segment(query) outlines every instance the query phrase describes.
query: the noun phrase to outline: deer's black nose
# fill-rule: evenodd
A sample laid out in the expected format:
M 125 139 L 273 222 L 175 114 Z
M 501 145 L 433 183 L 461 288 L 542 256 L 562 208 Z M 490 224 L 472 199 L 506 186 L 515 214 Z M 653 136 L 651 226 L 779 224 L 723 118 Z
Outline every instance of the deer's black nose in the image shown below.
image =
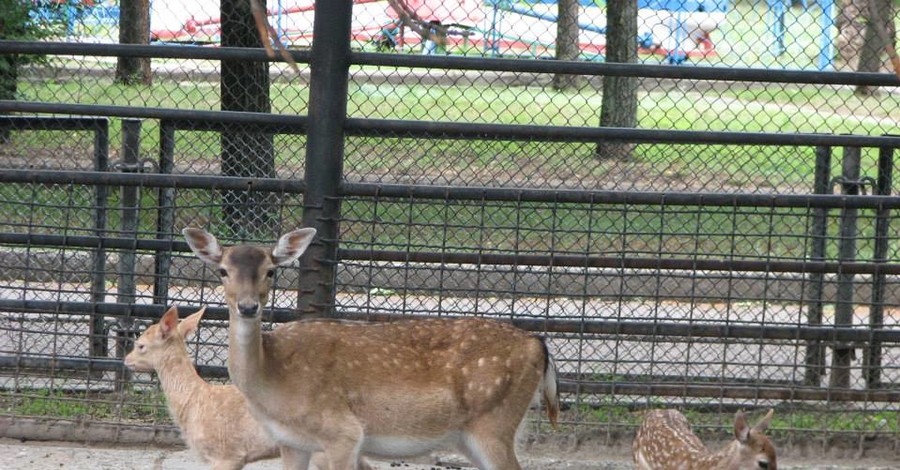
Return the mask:
M 245 317 L 252 317 L 256 315 L 258 311 L 259 305 L 258 303 L 253 303 L 251 304 L 242 304 L 238 305 L 238 309 L 240 314 Z

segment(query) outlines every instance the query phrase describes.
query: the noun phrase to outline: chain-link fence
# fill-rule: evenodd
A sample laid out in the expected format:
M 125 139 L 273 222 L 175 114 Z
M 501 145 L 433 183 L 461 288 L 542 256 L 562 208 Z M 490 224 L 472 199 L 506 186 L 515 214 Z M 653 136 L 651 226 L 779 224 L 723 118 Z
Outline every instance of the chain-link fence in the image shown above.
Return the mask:
M 891 74 L 850 72 L 888 70 L 889 58 L 874 26 L 848 36 L 873 1 L 848 20 L 849 2 L 638 2 L 632 16 L 638 64 L 607 63 L 621 7 L 594 2 L 356 0 L 345 24 L 332 16 L 320 32 L 328 45 L 311 51 L 314 2 L 268 2 L 272 35 L 292 52 L 300 71 L 266 57 L 244 1 L 152 1 L 147 17 L 152 45 L 119 46 L 122 3 L 75 1 L 33 3 L 29 23 L 44 34 L 0 42 L 0 75 L 15 85 L 0 103 L 0 199 L 5 217 L 0 226 L 0 375 L 4 415 L 16 424 L 61 420 L 107 424 L 116 429 L 169 429 L 170 422 L 152 375 L 128 373 L 120 364 L 131 340 L 170 305 L 212 305 L 190 349 L 204 378 L 227 379 L 227 316 L 216 276 L 188 252 L 178 235 L 185 226 L 204 226 L 225 242 L 268 241 L 297 226 L 316 225 L 322 241 L 300 266 L 279 272 L 269 314 L 270 326 L 310 313 L 381 321 L 411 315 L 485 315 L 545 334 L 560 367 L 565 423 L 580 431 L 627 437 L 647 407 L 679 407 L 702 429 L 728 427 L 734 409 L 776 407 L 776 440 L 845 440 L 864 449 L 900 438 L 900 317 L 898 236 L 893 214 L 900 204 L 892 181 L 900 131 L 900 84 Z M 635 104 L 632 125 L 604 117 L 630 101 Z M 895 34 L 896 6 L 890 12 L 883 33 Z M 874 69 L 863 46 L 877 49 Z

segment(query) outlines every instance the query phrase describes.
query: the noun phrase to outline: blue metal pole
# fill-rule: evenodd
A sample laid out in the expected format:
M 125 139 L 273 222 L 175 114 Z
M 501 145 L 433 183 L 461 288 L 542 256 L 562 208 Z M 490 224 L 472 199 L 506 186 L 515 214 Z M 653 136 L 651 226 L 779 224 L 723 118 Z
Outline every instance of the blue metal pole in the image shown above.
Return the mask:
M 774 36 L 774 55 L 779 56 L 785 52 L 785 28 L 786 0 L 770 0 L 768 3 L 770 11 L 772 17 L 771 30 Z
M 822 29 L 820 44 L 820 51 L 818 59 L 818 70 L 822 71 L 833 69 L 834 48 L 834 44 L 835 10 L 834 0 L 817 0 L 822 9 L 821 23 Z
M 558 16 L 552 14 L 536 12 L 528 8 L 524 8 L 516 5 L 508 4 L 501 7 L 504 9 L 513 13 L 519 14 L 555 23 L 558 21 Z M 602 26 L 602 28 L 592 24 L 579 22 L 578 27 L 584 30 L 594 32 L 601 34 L 606 34 L 606 28 Z

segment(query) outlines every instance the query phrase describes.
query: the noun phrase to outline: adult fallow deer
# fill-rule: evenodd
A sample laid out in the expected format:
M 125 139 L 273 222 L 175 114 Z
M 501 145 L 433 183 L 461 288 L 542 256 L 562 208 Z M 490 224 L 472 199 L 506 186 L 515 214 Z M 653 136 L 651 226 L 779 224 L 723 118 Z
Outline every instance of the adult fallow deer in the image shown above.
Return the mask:
M 322 450 L 331 470 L 354 469 L 360 453 L 390 458 L 410 457 L 443 448 L 456 448 L 482 470 L 519 470 L 514 447 L 515 435 L 530 404 L 538 393 L 542 395 L 551 421 L 555 425 L 559 410 L 555 368 L 543 340 L 506 323 L 479 318 L 401 320 L 385 324 L 316 319 L 285 323 L 270 333 L 261 331 L 261 314 L 269 294 L 275 268 L 293 263 L 314 239 L 315 229 L 299 229 L 283 235 L 274 246 L 239 245 L 224 247 L 205 230 L 189 228 L 182 231 L 193 253 L 219 271 L 229 312 L 229 374 L 246 398 L 255 417 L 280 445 L 286 468 L 304 468 L 311 451 Z
M 775 449 L 770 440 L 763 434 L 772 419 L 774 410 L 770 410 L 764 418 L 751 428 L 744 414 L 740 411 L 736 413 L 734 424 L 735 440 L 717 452 L 710 452 L 692 431 L 689 422 L 680 412 L 673 410 L 652 410 L 647 412 L 633 444 L 633 458 L 636 468 L 640 470 L 777 470 Z

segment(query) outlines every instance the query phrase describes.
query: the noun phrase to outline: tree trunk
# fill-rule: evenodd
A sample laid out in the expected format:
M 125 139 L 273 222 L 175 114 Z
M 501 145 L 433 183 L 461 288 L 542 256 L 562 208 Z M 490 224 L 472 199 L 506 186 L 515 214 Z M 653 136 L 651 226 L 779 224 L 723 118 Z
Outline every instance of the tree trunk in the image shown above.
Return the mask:
M 608 0 L 607 5 L 607 38 L 606 61 L 612 63 L 637 63 L 637 4 L 635 0 Z M 606 76 L 603 80 L 602 101 L 600 119 L 600 127 L 637 127 L 637 91 L 639 82 L 637 77 L 616 77 Z M 624 159 L 630 158 L 634 147 L 633 143 L 599 142 L 596 149 L 597 158 Z
M 222 174 L 226 176 L 261 177 L 275 177 L 274 143 L 272 135 L 259 132 L 245 125 L 237 125 L 221 133 Z M 223 60 L 221 64 L 221 106 L 224 111 L 270 112 L 268 63 L 243 60 Z M 258 235 L 271 236 L 270 232 L 275 228 L 275 212 L 279 201 L 275 194 L 254 192 L 249 190 L 222 190 L 224 221 L 233 234 L 240 236 L 251 236 Z M 260 39 L 247 0 L 221 0 L 222 47 L 261 47 Z
M 150 7 L 149 0 L 121 0 L 120 7 L 120 19 L 119 40 L 121 44 L 149 44 L 149 19 Z M 147 85 L 152 84 L 151 63 L 151 58 L 118 57 L 115 78 L 116 82 L 128 85 L 140 84 Z
M 864 41 L 866 11 L 868 11 L 868 0 L 841 0 L 838 4 L 839 11 L 835 20 L 838 32 L 835 44 L 837 55 L 834 67 L 838 70 L 855 70 L 858 65 L 858 61 Z
M 24 39 L 29 10 L 27 4 L 11 2 L 0 3 L 0 39 L 7 40 Z M 0 99 L 7 100 L 15 100 L 17 96 L 17 89 L 19 57 L 15 55 L 0 55 Z M 3 127 L 0 131 L 0 144 L 8 142 L 11 137 L 11 130 Z
M 17 56 L 13 55 L 0 56 L 0 99 L 7 100 L 15 100 L 17 93 L 18 67 L 17 60 Z M 9 142 L 11 135 L 11 130 L 8 128 L 2 128 L 0 131 L 0 144 Z
M 858 62 L 857 71 L 862 72 L 879 72 L 888 64 L 886 49 L 889 40 L 892 44 L 896 42 L 896 31 L 893 20 L 894 12 L 890 0 L 867 0 L 866 10 L 860 12 L 868 19 L 865 23 L 865 32 Z M 856 93 L 863 95 L 871 94 L 874 90 L 867 86 L 862 85 L 856 88 Z
M 558 0 L 558 13 L 556 47 L 556 60 L 577 60 L 580 53 L 578 20 L 579 10 L 579 0 Z M 553 78 L 553 87 L 557 90 L 577 89 L 584 85 L 585 81 L 582 76 L 566 74 L 555 74 Z

